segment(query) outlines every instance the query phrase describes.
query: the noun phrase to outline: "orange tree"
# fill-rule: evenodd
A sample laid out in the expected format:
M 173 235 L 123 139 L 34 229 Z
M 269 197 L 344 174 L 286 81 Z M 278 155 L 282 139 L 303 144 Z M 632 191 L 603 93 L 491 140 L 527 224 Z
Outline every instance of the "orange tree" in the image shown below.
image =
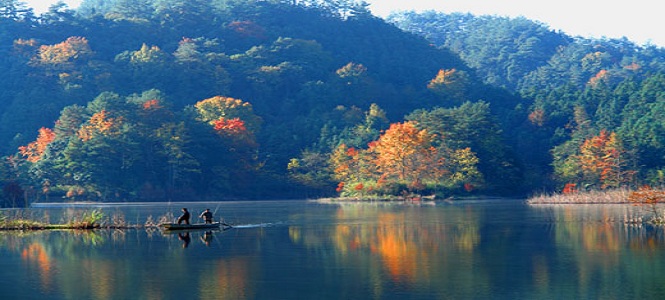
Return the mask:
M 580 153 L 578 157 L 583 174 L 585 178 L 596 180 L 601 184 L 601 188 L 614 188 L 618 187 L 623 183 L 629 182 L 634 172 L 625 170 L 625 152 L 620 141 L 617 137 L 616 133 L 602 130 L 598 135 L 585 140 L 580 149 Z
M 332 154 L 330 163 L 333 168 L 336 179 L 340 182 L 338 190 L 341 194 L 346 196 L 372 194 L 398 194 L 404 192 L 419 192 L 454 187 L 481 177 L 476 167 L 478 160 L 470 149 L 449 149 L 442 146 L 434 147 L 436 136 L 425 129 L 419 129 L 415 121 L 409 121 L 402 123 L 393 123 L 376 141 L 370 142 L 367 149 L 361 150 L 340 145 Z
M 631 181 L 635 172 L 627 168 L 628 156 L 621 142 L 616 133 L 602 130 L 597 134 L 581 140 L 575 143 L 568 143 L 560 147 L 553 151 L 555 159 L 554 164 L 557 175 L 560 180 L 566 182 L 580 183 L 584 186 L 590 186 L 597 185 L 602 189 L 619 187 Z M 561 151 L 565 147 L 569 149 Z

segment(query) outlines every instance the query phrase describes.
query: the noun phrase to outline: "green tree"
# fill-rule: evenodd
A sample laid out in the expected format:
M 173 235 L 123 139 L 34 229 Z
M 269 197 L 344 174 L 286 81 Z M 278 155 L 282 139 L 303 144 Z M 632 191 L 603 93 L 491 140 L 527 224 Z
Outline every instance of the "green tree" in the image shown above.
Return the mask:
M 458 107 L 448 109 L 444 108 L 438 108 L 431 110 L 417 110 L 406 117 L 407 120 L 416 121 L 419 127 L 426 129 L 438 137 L 434 144 L 444 152 L 452 150 L 469 148 L 479 159 L 477 167 L 484 178 L 492 178 L 491 182 L 486 182 L 484 187 L 479 181 L 474 182 L 477 189 L 483 188 L 502 193 L 514 193 L 517 188 L 514 184 L 521 181 L 520 174 L 521 170 L 495 116 L 492 115 L 489 103 L 483 101 L 474 103 L 467 102 Z

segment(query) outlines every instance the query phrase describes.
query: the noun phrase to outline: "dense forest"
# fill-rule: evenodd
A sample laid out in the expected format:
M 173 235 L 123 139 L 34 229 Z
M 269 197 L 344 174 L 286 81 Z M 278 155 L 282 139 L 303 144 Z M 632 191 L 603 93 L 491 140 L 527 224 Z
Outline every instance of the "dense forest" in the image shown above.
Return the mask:
M 480 195 L 521 196 L 536 192 L 663 184 L 665 127 L 658 111 L 665 110 L 665 51 L 652 45 L 639 46 L 627 40 L 600 40 L 571 37 L 533 21 L 490 16 L 403 12 L 383 20 L 370 14 L 366 2 L 351 0 L 85 0 L 75 11 L 60 3 L 38 17 L 19 0 L 0 1 L 0 69 L 4 75 L 0 85 L 0 180 L 3 206 L 23 206 L 35 201 L 150 201 L 303 198 L 340 195 L 356 197 L 378 195 Z

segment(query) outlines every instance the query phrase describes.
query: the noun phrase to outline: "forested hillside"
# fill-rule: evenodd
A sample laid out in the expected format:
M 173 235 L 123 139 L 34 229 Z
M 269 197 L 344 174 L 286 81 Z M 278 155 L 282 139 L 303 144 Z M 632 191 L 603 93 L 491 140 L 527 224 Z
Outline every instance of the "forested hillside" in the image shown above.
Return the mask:
M 369 14 L 365 2 L 317 0 L 298 1 L 114 0 L 85 0 L 77 11 L 59 4 L 37 17 L 19 1 L 9 0 L 0 6 L 0 69 L 5 76 L 0 83 L 0 149 L 5 157 L 0 173 L 4 205 L 15 206 L 46 199 L 110 201 L 295 198 L 337 195 L 354 196 L 414 194 L 463 195 L 523 195 L 533 191 L 578 187 L 612 187 L 627 184 L 660 183 L 663 158 L 659 105 L 665 79 L 661 74 L 664 53 L 657 47 L 638 47 L 626 40 L 590 40 L 569 37 L 527 20 L 429 13 L 393 15 L 387 22 Z
M 539 173 L 551 165 L 553 169 L 536 177 L 549 178 L 553 189 L 570 191 L 644 185 L 660 186 L 664 183 L 665 123 L 662 118 L 665 101 L 665 50 L 653 45 L 639 46 L 625 39 L 591 39 L 567 36 L 562 33 L 549 30 L 546 25 L 520 18 L 514 19 L 492 16 L 478 17 L 466 14 L 444 14 L 433 12 L 418 13 L 405 12 L 389 16 L 389 22 L 405 30 L 423 36 L 439 47 L 457 53 L 488 84 L 508 88 L 530 102 L 528 120 L 531 126 L 519 134 L 530 149 L 528 161 Z

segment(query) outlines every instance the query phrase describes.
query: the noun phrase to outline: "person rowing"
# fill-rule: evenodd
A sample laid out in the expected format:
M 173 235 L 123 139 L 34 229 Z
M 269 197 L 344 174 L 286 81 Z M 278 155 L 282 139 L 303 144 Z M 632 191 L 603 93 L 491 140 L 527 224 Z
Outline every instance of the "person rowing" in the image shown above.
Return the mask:
M 200 214 L 199 218 L 202 218 L 206 224 L 212 224 L 213 222 L 213 213 L 209 210 L 211 209 L 206 209 Z

